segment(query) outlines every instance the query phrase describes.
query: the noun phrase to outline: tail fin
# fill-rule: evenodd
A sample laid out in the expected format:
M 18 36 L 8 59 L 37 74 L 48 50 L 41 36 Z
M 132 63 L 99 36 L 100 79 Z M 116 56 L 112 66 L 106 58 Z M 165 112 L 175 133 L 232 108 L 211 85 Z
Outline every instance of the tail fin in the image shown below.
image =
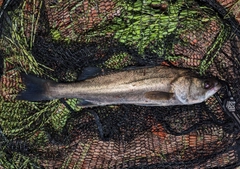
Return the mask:
M 48 89 L 51 84 L 51 83 L 55 83 L 52 81 L 43 79 L 32 75 L 28 75 L 21 73 L 22 80 L 25 85 L 26 85 L 26 89 L 18 94 L 17 99 L 20 100 L 34 101 L 51 100 L 51 99 L 49 96 L 49 94 Z

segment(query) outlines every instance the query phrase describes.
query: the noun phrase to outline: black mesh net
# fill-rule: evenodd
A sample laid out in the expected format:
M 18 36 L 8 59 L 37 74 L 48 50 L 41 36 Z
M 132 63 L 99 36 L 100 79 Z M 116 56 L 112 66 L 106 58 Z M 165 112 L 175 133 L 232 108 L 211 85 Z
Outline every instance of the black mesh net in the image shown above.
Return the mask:
M 0 44 L 0 73 L 1 77 L 0 88 L 0 168 L 130 168 L 237 168 L 240 163 L 240 148 L 238 115 L 240 111 L 240 0 L 234 0 L 79 0 L 0 0 L 0 31 L 1 35 Z M 162 65 L 188 68 L 202 76 L 214 76 L 228 84 L 215 95 L 202 103 L 188 106 L 153 107 L 129 105 L 117 105 L 89 108 L 80 108 L 77 99 L 65 99 L 37 102 L 30 102 L 15 99 L 16 95 L 25 88 L 19 72 L 29 73 L 60 82 L 74 82 L 85 67 L 96 66 L 114 72 L 130 66 L 154 66 Z

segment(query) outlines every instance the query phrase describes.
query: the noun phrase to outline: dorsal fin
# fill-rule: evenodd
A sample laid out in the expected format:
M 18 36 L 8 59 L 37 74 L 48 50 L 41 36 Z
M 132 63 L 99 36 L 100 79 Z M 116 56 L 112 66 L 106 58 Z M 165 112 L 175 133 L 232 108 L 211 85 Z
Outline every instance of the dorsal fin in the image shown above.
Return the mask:
M 85 68 L 84 68 L 81 74 L 78 78 L 78 81 L 82 81 L 87 79 L 95 77 L 99 75 L 102 75 L 104 71 L 102 71 L 104 70 L 98 67 L 87 67 Z

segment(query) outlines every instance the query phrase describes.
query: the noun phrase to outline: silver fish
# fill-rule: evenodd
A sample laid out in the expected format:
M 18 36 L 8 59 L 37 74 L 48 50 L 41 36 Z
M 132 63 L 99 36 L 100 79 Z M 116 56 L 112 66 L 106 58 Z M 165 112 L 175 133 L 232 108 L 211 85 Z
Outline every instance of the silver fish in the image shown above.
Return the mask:
M 80 77 L 81 81 L 73 83 L 59 83 L 49 80 L 42 79 L 31 75 L 22 74 L 22 79 L 26 86 L 26 90 L 19 92 L 18 99 L 32 101 L 50 100 L 64 98 L 78 98 L 81 100 L 79 105 L 86 107 L 100 106 L 118 104 L 132 104 L 146 106 L 162 106 L 185 105 L 189 105 L 203 102 L 217 92 L 221 88 L 221 84 L 217 79 L 213 78 L 204 79 L 197 76 L 189 69 L 173 68 L 165 66 L 157 66 L 155 67 L 148 67 L 126 70 L 114 73 L 104 75 L 96 76 L 98 69 L 90 68 L 86 68 L 83 72 L 82 76 Z

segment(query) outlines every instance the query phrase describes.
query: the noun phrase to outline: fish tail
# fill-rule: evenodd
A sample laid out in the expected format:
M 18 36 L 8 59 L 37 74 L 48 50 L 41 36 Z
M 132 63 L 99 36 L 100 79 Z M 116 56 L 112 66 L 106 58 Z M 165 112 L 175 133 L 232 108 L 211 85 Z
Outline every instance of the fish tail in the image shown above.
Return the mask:
M 50 80 L 46 80 L 32 75 L 29 75 L 21 73 L 22 80 L 26 87 L 26 89 L 21 92 L 17 95 L 17 99 L 20 100 L 34 101 L 51 100 L 49 89 L 50 86 L 55 82 Z

